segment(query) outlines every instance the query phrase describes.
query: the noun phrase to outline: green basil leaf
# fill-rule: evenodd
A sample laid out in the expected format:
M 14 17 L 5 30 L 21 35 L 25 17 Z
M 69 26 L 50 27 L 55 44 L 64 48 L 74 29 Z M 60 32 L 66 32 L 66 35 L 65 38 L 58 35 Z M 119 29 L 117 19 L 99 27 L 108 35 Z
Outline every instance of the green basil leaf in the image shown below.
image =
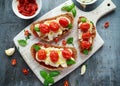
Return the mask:
M 90 22 L 94 27 L 94 24 L 91 20 Z
M 77 12 L 75 8 L 75 6 L 72 10 L 72 13 L 74 17 L 76 16 L 76 12 Z
M 50 77 L 54 77 L 59 75 L 61 73 L 58 71 L 51 71 L 49 74 Z
M 70 24 L 66 27 L 70 29 L 72 28 L 72 24 Z
M 44 86 L 49 86 L 49 84 L 45 79 L 44 84 Z
M 41 73 L 39 74 L 43 77 L 42 78 L 46 79 L 48 75 L 49 74 L 45 71 L 43 70 L 39 72 Z
M 86 55 L 88 55 L 89 51 L 86 49 L 82 51 L 84 52 L 83 53 Z
M 73 37 L 71 37 L 67 39 L 67 44 L 73 44 Z
M 49 83 L 53 84 L 54 83 L 54 79 L 52 77 L 48 76 L 47 76 L 45 80 L 46 81 Z
M 26 40 L 20 39 L 22 40 L 18 40 L 18 42 L 20 46 L 25 47 L 27 44 Z
M 76 63 L 74 60 L 70 59 L 68 60 L 67 61 L 67 65 L 71 65 Z
M 36 52 L 41 49 L 40 46 L 36 45 L 33 45 L 33 47 L 36 51 Z
M 80 18 L 80 21 L 84 23 L 86 22 L 86 18 L 85 17 L 81 17 L 83 18 Z
M 75 7 L 75 4 L 73 3 L 70 5 L 66 5 L 61 8 L 61 10 L 69 12 Z
M 40 31 L 39 27 L 34 27 L 34 29 L 36 32 L 40 32 Z

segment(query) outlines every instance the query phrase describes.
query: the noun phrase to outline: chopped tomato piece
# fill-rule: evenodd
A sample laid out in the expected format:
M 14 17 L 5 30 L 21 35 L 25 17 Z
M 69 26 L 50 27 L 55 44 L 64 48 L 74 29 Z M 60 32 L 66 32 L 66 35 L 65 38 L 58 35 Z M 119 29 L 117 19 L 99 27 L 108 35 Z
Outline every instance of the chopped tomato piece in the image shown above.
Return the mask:
M 11 62 L 12 66 L 15 66 L 17 64 L 17 60 L 16 59 L 12 59 Z
M 62 27 L 67 27 L 69 24 L 68 20 L 65 18 L 60 18 L 59 22 Z
M 71 58 L 73 54 L 72 53 L 70 50 L 66 49 L 64 49 L 63 51 L 62 49 L 62 54 L 64 58 L 69 59 Z
M 104 27 L 107 28 L 109 27 L 109 22 L 105 22 Z
M 69 84 L 67 80 L 64 81 L 64 86 L 69 86 Z
M 62 40 L 62 45 L 65 46 L 66 44 L 66 40 Z
M 55 39 L 54 37 L 54 41 L 56 44 L 59 40 L 59 38 L 57 36 Z
M 84 32 L 88 31 L 89 27 L 90 29 L 90 24 L 88 23 L 83 23 L 80 25 L 80 29 Z
M 91 45 L 90 42 L 86 41 L 82 41 L 80 45 L 83 49 L 90 49 Z
M 41 60 L 45 60 L 46 58 L 46 51 L 44 49 L 40 49 L 38 52 L 38 59 Z
M 50 52 L 50 57 L 51 61 L 55 63 L 56 62 L 58 61 L 59 57 L 58 52 L 53 50 Z
M 27 36 L 29 35 L 29 31 L 27 30 L 25 30 L 24 35 Z
M 86 41 L 88 41 L 89 40 L 91 36 L 90 32 L 87 32 L 82 34 L 82 39 Z
M 27 75 L 29 73 L 29 69 L 23 68 L 22 70 L 23 74 Z
M 39 29 L 40 27 L 40 32 L 43 34 L 49 33 L 50 31 L 49 26 L 45 24 L 40 24 Z
M 60 27 L 58 23 L 56 22 L 51 22 L 49 25 L 49 30 L 50 28 L 53 32 L 57 32 L 58 31 Z

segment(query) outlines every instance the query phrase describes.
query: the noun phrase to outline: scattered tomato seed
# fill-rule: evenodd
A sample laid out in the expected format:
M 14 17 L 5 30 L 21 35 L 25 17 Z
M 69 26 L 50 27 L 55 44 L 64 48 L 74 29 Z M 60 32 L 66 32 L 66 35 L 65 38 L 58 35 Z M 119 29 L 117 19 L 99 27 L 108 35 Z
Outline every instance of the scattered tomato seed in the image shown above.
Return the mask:
M 69 86 L 68 81 L 66 79 L 64 82 L 64 86 Z
M 22 70 L 23 74 L 27 75 L 29 73 L 29 69 L 23 68 Z
M 104 28 L 108 28 L 109 26 L 109 22 L 105 22 L 104 27 Z
M 16 59 L 12 59 L 11 61 L 11 65 L 14 66 L 17 64 L 17 60 Z

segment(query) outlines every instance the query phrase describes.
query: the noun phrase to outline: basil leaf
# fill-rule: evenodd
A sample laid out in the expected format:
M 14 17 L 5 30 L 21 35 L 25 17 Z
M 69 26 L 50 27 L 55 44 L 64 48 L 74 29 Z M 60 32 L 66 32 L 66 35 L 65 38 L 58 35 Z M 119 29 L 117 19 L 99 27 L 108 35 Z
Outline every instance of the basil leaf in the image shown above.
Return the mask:
M 84 23 L 86 22 L 86 18 L 85 17 L 81 17 L 83 18 L 80 18 L 80 21 Z
M 91 20 L 90 22 L 94 27 L 94 24 Z
M 49 84 L 45 79 L 44 84 L 44 86 L 49 86 Z
M 22 40 L 18 40 L 18 42 L 20 46 L 25 47 L 27 44 L 26 40 L 20 39 Z
M 70 5 L 66 5 L 61 8 L 61 10 L 69 12 L 75 7 L 75 4 L 74 3 Z
M 76 63 L 74 60 L 70 59 L 68 60 L 67 61 L 67 65 L 71 65 Z
M 49 83 L 53 84 L 54 83 L 54 79 L 52 77 L 48 76 L 47 76 L 45 80 L 46 81 Z
M 36 51 L 36 52 L 41 49 L 40 46 L 36 45 L 33 45 L 33 47 Z
M 73 44 L 73 37 L 71 37 L 67 39 L 67 44 Z
M 88 55 L 88 51 L 89 52 L 86 48 L 84 51 L 83 49 L 83 53 L 86 55 Z
M 70 24 L 66 27 L 70 29 L 72 28 L 72 24 Z
M 36 32 L 40 32 L 40 31 L 39 27 L 34 27 L 34 29 Z
M 75 6 L 72 10 L 72 13 L 75 18 L 76 15 L 76 11 Z
M 45 71 L 43 70 L 39 72 L 41 73 L 39 74 L 43 77 L 42 78 L 46 79 L 48 75 L 49 74 Z
M 61 73 L 58 71 L 51 71 L 49 74 L 50 77 L 54 77 L 59 75 Z

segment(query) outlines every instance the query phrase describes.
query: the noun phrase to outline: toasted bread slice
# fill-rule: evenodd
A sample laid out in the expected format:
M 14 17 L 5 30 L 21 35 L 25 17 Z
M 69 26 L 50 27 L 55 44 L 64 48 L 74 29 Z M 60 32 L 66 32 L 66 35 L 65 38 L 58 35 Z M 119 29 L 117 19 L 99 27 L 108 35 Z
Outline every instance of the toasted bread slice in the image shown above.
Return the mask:
M 90 51 L 91 51 L 94 41 L 94 39 L 96 36 L 96 28 L 93 22 L 89 20 L 85 17 L 81 16 L 80 18 L 79 16 L 78 23 L 78 42 L 80 49 L 81 53 L 86 54 L 86 56 L 89 52 Z M 82 23 L 86 23 L 90 24 L 90 27 L 87 32 L 86 30 L 85 32 L 81 30 L 80 26 Z M 87 49 L 83 48 L 81 45 L 81 43 L 84 41 L 90 42 L 91 46 Z M 90 33 L 90 37 L 89 40 L 85 40 L 82 38 L 84 33 L 86 33 L 89 32 Z M 86 21 L 81 19 L 81 18 L 85 18 L 86 20 Z M 85 51 L 83 50 L 87 50 L 87 52 Z
M 62 34 L 58 35 L 56 36 L 58 37 L 53 37 L 52 41 L 51 39 L 50 41 L 49 37 L 43 34 L 41 34 L 41 35 L 36 32 L 34 28 L 36 24 L 46 23 L 44 22 L 49 21 L 56 20 L 57 24 L 58 23 L 60 22 L 56 19 L 63 17 L 68 19 L 69 20 L 69 24 L 73 25 L 74 17 L 73 18 L 72 14 L 68 13 L 65 14 L 63 14 L 50 18 L 46 18 L 48 19 L 41 20 L 37 22 L 33 22 L 35 23 L 31 24 L 30 29 L 34 36 L 35 36 L 44 41 L 51 42 L 56 38 L 60 39 L 64 37 L 66 35 L 70 33 L 72 27 L 71 27 L 68 29 L 62 30 Z M 60 25 L 59 23 L 60 27 L 64 28 Z M 67 27 L 66 26 L 66 28 L 67 28 Z M 49 34 L 50 34 L 50 33 L 49 32 Z
M 39 61 L 36 59 L 36 53 L 37 53 L 35 49 L 34 50 L 34 45 L 37 45 L 41 47 L 44 46 L 46 48 L 52 47 L 60 49 L 61 48 L 66 49 L 66 48 L 71 50 L 73 54 L 72 57 L 72 59 L 73 57 L 75 61 L 77 57 L 77 52 L 75 48 L 71 47 L 70 47 L 56 46 L 48 44 L 39 43 L 35 43 L 37 44 L 32 45 L 31 49 L 31 53 L 34 59 L 43 67 L 49 70 L 60 70 L 66 68 L 66 67 L 62 67 L 60 64 L 58 67 L 52 66 L 48 64 L 45 64 L 45 62 Z M 72 65 L 67 65 L 67 67 L 68 67 Z M 59 57 L 60 59 L 60 54 Z

